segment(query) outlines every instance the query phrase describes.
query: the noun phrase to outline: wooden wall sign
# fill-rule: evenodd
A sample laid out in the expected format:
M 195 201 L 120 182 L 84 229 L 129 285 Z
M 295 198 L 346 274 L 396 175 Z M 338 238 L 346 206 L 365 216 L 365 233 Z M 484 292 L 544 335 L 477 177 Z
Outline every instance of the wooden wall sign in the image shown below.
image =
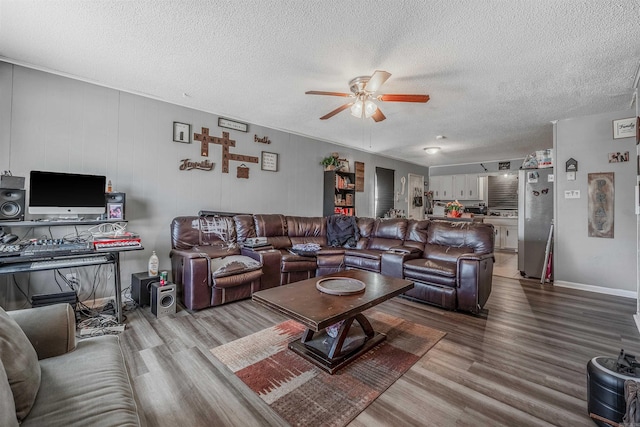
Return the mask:
M 249 169 L 245 164 L 241 164 L 241 165 L 237 167 L 237 178 L 243 178 L 248 179 L 249 177 Z
M 614 172 L 609 172 L 605 173 L 588 173 L 588 237 L 614 238 Z
M 208 156 L 209 152 L 208 148 L 210 143 L 216 144 L 222 146 L 222 173 L 229 173 L 229 160 L 254 163 L 259 163 L 259 158 L 252 156 L 234 154 L 230 153 L 229 147 L 235 147 L 235 140 L 230 140 L 228 132 L 223 132 L 221 138 L 217 137 L 213 137 L 209 135 L 209 129 L 202 127 L 202 134 L 194 134 L 194 139 L 200 141 L 201 141 L 201 156 Z
M 186 171 L 196 169 L 202 170 L 209 171 L 213 170 L 215 164 L 206 159 L 203 161 L 198 162 L 196 161 L 192 161 L 188 159 L 182 159 L 178 170 Z
M 256 136 L 258 135 L 254 135 L 254 142 L 262 143 L 266 144 L 270 144 L 271 142 L 267 136 L 261 137 Z
M 201 142 L 201 156 L 208 157 L 209 151 L 209 143 L 213 143 L 213 138 L 209 134 L 209 129 L 203 127 L 201 132 L 201 134 L 194 132 L 194 137 L 193 135 L 194 140 Z
M 363 192 L 364 190 L 364 182 L 365 168 L 365 164 L 362 162 L 355 161 L 354 163 L 355 171 L 355 190 L 358 192 Z

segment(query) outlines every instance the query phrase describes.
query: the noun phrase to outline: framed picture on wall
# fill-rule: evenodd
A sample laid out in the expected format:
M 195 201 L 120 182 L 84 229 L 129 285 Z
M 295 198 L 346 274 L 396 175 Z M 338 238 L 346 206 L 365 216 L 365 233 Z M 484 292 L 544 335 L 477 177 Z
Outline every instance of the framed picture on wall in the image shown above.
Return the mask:
M 177 122 L 173 122 L 173 141 L 177 142 L 186 143 L 191 143 L 191 125 L 183 123 Z
M 631 137 L 636 136 L 636 130 L 637 118 L 633 117 L 632 118 L 622 119 L 613 121 L 613 138 L 616 139 Z
M 261 154 L 262 160 L 261 165 L 261 169 L 266 171 L 270 171 L 277 172 L 278 170 L 278 154 L 264 151 L 263 150 Z

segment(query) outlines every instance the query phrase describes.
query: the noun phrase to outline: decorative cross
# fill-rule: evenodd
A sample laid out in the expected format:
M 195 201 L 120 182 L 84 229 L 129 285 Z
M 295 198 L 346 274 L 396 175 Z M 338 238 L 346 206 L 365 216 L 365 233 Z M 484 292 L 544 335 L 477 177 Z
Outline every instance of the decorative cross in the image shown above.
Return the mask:
M 209 129 L 202 127 L 202 134 L 194 133 L 194 140 L 201 141 L 201 155 L 207 157 L 209 153 L 209 144 L 211 143 L 223 146 L 222 147 L 222 173 L 229 173 L 229 160 L 254 163 L 259 163 L 259 157 L 234 154 L 230 153 L 229 147 L 235 147 L 235 140 L 230 140 L 228 132 L 222 132 L 222 138 L 209 136 Z

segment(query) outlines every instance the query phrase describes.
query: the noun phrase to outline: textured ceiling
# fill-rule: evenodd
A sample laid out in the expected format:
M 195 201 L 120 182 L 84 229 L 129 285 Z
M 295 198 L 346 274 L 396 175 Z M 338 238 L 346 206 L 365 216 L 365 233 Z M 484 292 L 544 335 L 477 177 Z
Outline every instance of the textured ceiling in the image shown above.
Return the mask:
M 387 1 L 326 0 L 322 1 L 52 1 L 0 0 L 0 59 L 81 78 L 85 80 L 244 121 L 312 137 L 427 166 L 517 158 L 552 145 L 552 120 L 629 109 L 640 55 L 640 6 L 637 0 Z M 344 103 L 346 98 L 304 95 L 307 90 L 348 92 L 348 81 L 357 76 L 371 74 L 376 70 L 385 70 L 393 74 L 378 93 L 407 93 L 430 94 L 428 104 L 378 103 L 388 119 L 379 123 L 352 117 L 347 110 L 324 122 L 318 118 Z M 424 146 L 441 145 L 441 153 L 427 157 Z M 439 134 L 447 136 L 443 141 L 434 139 Z

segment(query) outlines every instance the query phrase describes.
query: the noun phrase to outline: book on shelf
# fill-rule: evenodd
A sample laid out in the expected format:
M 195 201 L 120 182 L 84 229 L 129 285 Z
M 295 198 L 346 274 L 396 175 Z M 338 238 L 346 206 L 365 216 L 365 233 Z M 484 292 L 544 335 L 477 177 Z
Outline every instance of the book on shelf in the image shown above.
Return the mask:
M 343 176 L 336 174 L 335 177 L 336 184 L 335 185 L 337 189 L 346 189 L 350 188 L 351 182 L 348 176 Z
M 355 209 L 353 208 L 339 207 L 335 207 L 334 209 L 334 213 L 337 214 L 341 215 L 354 216 L 355 214 Z

